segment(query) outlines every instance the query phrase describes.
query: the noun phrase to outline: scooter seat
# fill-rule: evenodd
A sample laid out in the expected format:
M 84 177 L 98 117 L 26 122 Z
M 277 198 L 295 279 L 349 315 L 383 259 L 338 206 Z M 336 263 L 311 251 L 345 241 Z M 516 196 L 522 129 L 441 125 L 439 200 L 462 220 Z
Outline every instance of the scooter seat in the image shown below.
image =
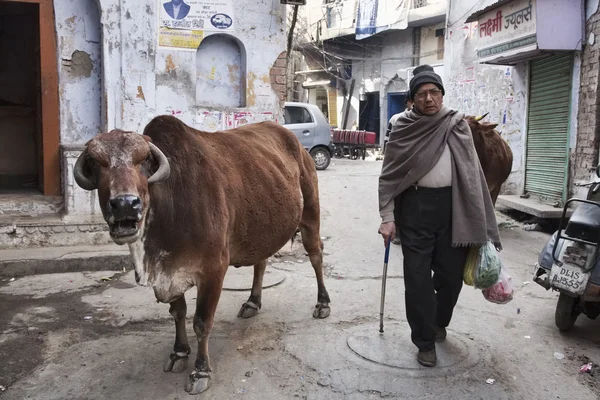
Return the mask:
M 574 211 L 565 229 L 565 234 L 570 237 L 597 243 L 600 239 L 600 207 L 586 203 L 581 203 Z

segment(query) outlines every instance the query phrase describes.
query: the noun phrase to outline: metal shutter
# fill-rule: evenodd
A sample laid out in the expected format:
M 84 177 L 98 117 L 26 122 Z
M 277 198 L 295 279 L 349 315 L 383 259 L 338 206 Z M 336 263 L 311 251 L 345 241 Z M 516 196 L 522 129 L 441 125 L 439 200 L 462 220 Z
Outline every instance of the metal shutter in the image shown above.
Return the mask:
M 527 131 L 525 181 L 525 193 L 536 195 L 546 202 L 563 204 L 566 199 L 566 191 L 568 172 L 568 156 L 572 73 L 573 58 L 572 53 L 553 56 L 531 62 L 530 73 L 529 103 Z

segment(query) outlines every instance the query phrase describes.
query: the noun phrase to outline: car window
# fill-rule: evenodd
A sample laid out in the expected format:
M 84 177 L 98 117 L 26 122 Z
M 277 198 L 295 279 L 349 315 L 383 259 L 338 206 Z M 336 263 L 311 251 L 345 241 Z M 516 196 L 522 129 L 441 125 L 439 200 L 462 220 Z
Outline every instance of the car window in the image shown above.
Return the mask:
M 308 111 L 308 110 L 303 107 L 287 106 L 289 107 L 285 107 L 285 124 L 292 124 L 309 123 L 313 122 L 312 117 Z

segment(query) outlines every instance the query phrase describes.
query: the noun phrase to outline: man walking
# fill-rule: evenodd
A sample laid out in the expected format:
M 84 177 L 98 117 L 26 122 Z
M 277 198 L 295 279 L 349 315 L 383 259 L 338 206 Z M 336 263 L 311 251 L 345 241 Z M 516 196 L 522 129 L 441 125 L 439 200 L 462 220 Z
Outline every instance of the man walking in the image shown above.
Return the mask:
M 483 172 L 480 166 L 469 127 L 462 114 L 443 105 L 444 88 L 442 80 L 428 64 L 415 68 L 410 84 L 410 96 L 414 103 L 412 110 L 401 114 L 394 125 L 385 153 L 379 183 L 379 207 L 382 220 L 379 230 L 386 245 L 394 238 L 397 224 L 403 251 L 406 312 L 411 331 L 411 339 L 418 349 L 417 360 L 421 365 L 432 367 L 436 365 L 435 341 L 443 341 L 462 287 L 462 274 L 469 246 L 483 246 L 489 239 L 500 249 L 500 241 L 493 206 Z

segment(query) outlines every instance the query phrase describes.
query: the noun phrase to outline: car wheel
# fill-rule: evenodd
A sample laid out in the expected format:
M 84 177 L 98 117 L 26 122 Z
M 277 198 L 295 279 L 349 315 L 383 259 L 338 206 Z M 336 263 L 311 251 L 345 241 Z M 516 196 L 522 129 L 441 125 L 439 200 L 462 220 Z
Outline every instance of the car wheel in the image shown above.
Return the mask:
M 314 160 L 315 164 L 317 170 L 323 170 L 327 168 L 330 162 L 331 156 L 328 150 L 321 148 L 317 148 L 310 151 L 310 154 Z

